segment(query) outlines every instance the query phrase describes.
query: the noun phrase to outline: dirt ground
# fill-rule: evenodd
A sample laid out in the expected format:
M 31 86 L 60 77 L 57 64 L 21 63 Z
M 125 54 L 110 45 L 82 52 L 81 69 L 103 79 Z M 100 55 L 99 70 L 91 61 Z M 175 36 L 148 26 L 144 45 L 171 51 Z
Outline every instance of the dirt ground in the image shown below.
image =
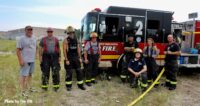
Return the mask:
M 174 95 L 173 99 L 170 101 L 172 102 L 168 104 L 171 106 L 200 106 L 200 76 L 199 72 L 196 72 L 199 71 L 200 71 L 200 70 L 195 70 L 192 74 L 188 72 L 192 72 L 193 70 L 186 70 L 187 72 L 179 74 L 178 79 L 178 88 L 173 95 Z

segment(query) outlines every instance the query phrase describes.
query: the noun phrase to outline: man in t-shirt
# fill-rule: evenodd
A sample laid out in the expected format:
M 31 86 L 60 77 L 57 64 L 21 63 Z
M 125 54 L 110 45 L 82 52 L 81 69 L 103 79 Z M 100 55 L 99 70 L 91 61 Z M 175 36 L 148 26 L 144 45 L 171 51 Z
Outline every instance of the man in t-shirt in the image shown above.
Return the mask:
M 20 72 L 20 88 L 23 96 L 27 97 L 28 96 L 26 91 L 27 91 L 28 88 L 31 91 L 33 91 L 31 87 L 31 82 L 33 71 L 34 73 L 35 61 L 36 54 L 37 42 L 35 35 L 34 37 L 32 32 L 33 28 L 30 26 L 26 26 L 25 29 L 25 35 L 21 37 L 17 40 L 16 51 L 19 63 L 20 67 L 21 65 Z
M 52 71 L 53 87 L 53 88 L 55 92 L 59 89 L 60 77 L 59 73 L 60 69 L 60 66 L 61 56 L 59 42 L 57 38 L 53 36 L 53 32 L 52 28 L 48 28 L 47 31 L 47 36 L 43 38 L 42 39 L 40 42 L 40 59 L 42 74 L 42 89 L 46 91 L 48 89 L 48 85 L 50 73 L 50 68 Z
M 168 42 L 169 42 L 165 49 L 164 54 L 166 55 L 165 59 L 165 63 L 166 77 L 166 81 L 165 86 L 169 88 L 169 90 L 174 90 L 176 89 L 177 79 L 176 79 L 178 68 L 178 62 L 177 60 L 179 55 L 181 54 L 179 46 L 174 41 L 173 35 L 169 34 L 171 35 L 168 35 Z
M 128 71 L 128 69 L 127 69 L 129 61 L 131 60 L 129 59 L 132 59 L 134 55 L 134 49 L 137 48 L 138 48 L 138 43 L 134 41 L 134 35 L 133 34 L 129 34 L 128 37 L 128 43 L 127 41 L 124 45 L 124 52 L 125 50 L 124 55 L 125 55 L 122 62 L 122 71 L 120 77 L 123 83 L 125 83 L 128 76 L 127 77 Z

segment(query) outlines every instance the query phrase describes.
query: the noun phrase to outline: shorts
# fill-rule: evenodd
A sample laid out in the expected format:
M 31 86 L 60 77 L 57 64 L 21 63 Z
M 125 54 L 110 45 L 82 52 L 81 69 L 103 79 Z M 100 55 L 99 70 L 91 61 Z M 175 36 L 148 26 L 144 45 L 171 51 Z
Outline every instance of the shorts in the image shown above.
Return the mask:
M 20 76 L 28 76 L 32 74 L 34 72 L 35 64 L 34 62 L 28 62 L 30 63 L 25 63 L 23 67 L 21 67 L 20 72 Z

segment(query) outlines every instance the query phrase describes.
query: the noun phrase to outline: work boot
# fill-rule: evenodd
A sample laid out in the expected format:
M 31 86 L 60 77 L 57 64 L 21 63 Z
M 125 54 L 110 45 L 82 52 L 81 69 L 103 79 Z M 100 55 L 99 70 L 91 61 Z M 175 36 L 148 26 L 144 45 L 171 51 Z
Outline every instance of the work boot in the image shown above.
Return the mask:
M 142 88 L 142 92 L 145 92 L 147 89 L 147 87 L 143 87 L 145 88 Z
M 123 84 L 126 83 L 126 79 L 122 78 L 124 79 L 121 78 L 121 80 Z
M 43 91 L 48 91 L 48 88 L 42 88 Z
M 169 87 L 168 90 L 171 90 L 169 91 L 174 90 L 177 88 L 173 87 Z
M 96 84 L 98 82 L 96 80 L 92 80 L 91 83 Z
M 59 88 L 55 88 L 53 89 L 56 93 L 57 92 Z
M 137 88 L 138 86 L 138 84 L 136 83 L 132 83 L 130 84 L 131 88 Z
M 176 85 L 172 85 L 171 83 L 171 87 L 170 85 L 169 90 L 175 90 L 176 89 Z
M 82 90 L 86 90 L 86 88 L 82 85 L 78 85 L 78 88 Z
M 71 91 L 72 89 L 72 87 L 66 87 L 67 89 L 67 91 Z
M 138 81 L 136 80 L 130 80 L 130 84 L 131 88 L 137 88 L 138 86 Z
M 168 88 L 170 87 L 170 83 L 168 82 L 164 82 L 166 83 L 162 83 L 161 86 Z
M 92 86 L 90 82 L 88 82 L 84 83 L 88 86 Z
M 159 84 L 155 84 L 154 87 L 154 88 L 158 88 L 159 86 Z

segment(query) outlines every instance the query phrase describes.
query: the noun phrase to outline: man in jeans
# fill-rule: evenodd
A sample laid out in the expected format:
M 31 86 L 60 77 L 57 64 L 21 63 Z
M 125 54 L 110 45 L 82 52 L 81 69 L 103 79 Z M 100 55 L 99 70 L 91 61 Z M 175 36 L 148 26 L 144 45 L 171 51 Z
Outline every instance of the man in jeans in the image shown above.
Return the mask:
M 32 75 L 34 71 L 35 63 L 36 50 L 37 46 L 37 41 L 35 36 L 33 36 L 32 30 L 34 29 L 30 26 L 26 26 L 25 29 L 25 35 L 20 37 L 17 41 L 16 50 L 17 55 L 20 67 L 20 78 L 19 78 L 21 93 L 22 91 L 22 96 L 28 97 L 26 90 L 29 88 L 32 92 L 31 85 Z

